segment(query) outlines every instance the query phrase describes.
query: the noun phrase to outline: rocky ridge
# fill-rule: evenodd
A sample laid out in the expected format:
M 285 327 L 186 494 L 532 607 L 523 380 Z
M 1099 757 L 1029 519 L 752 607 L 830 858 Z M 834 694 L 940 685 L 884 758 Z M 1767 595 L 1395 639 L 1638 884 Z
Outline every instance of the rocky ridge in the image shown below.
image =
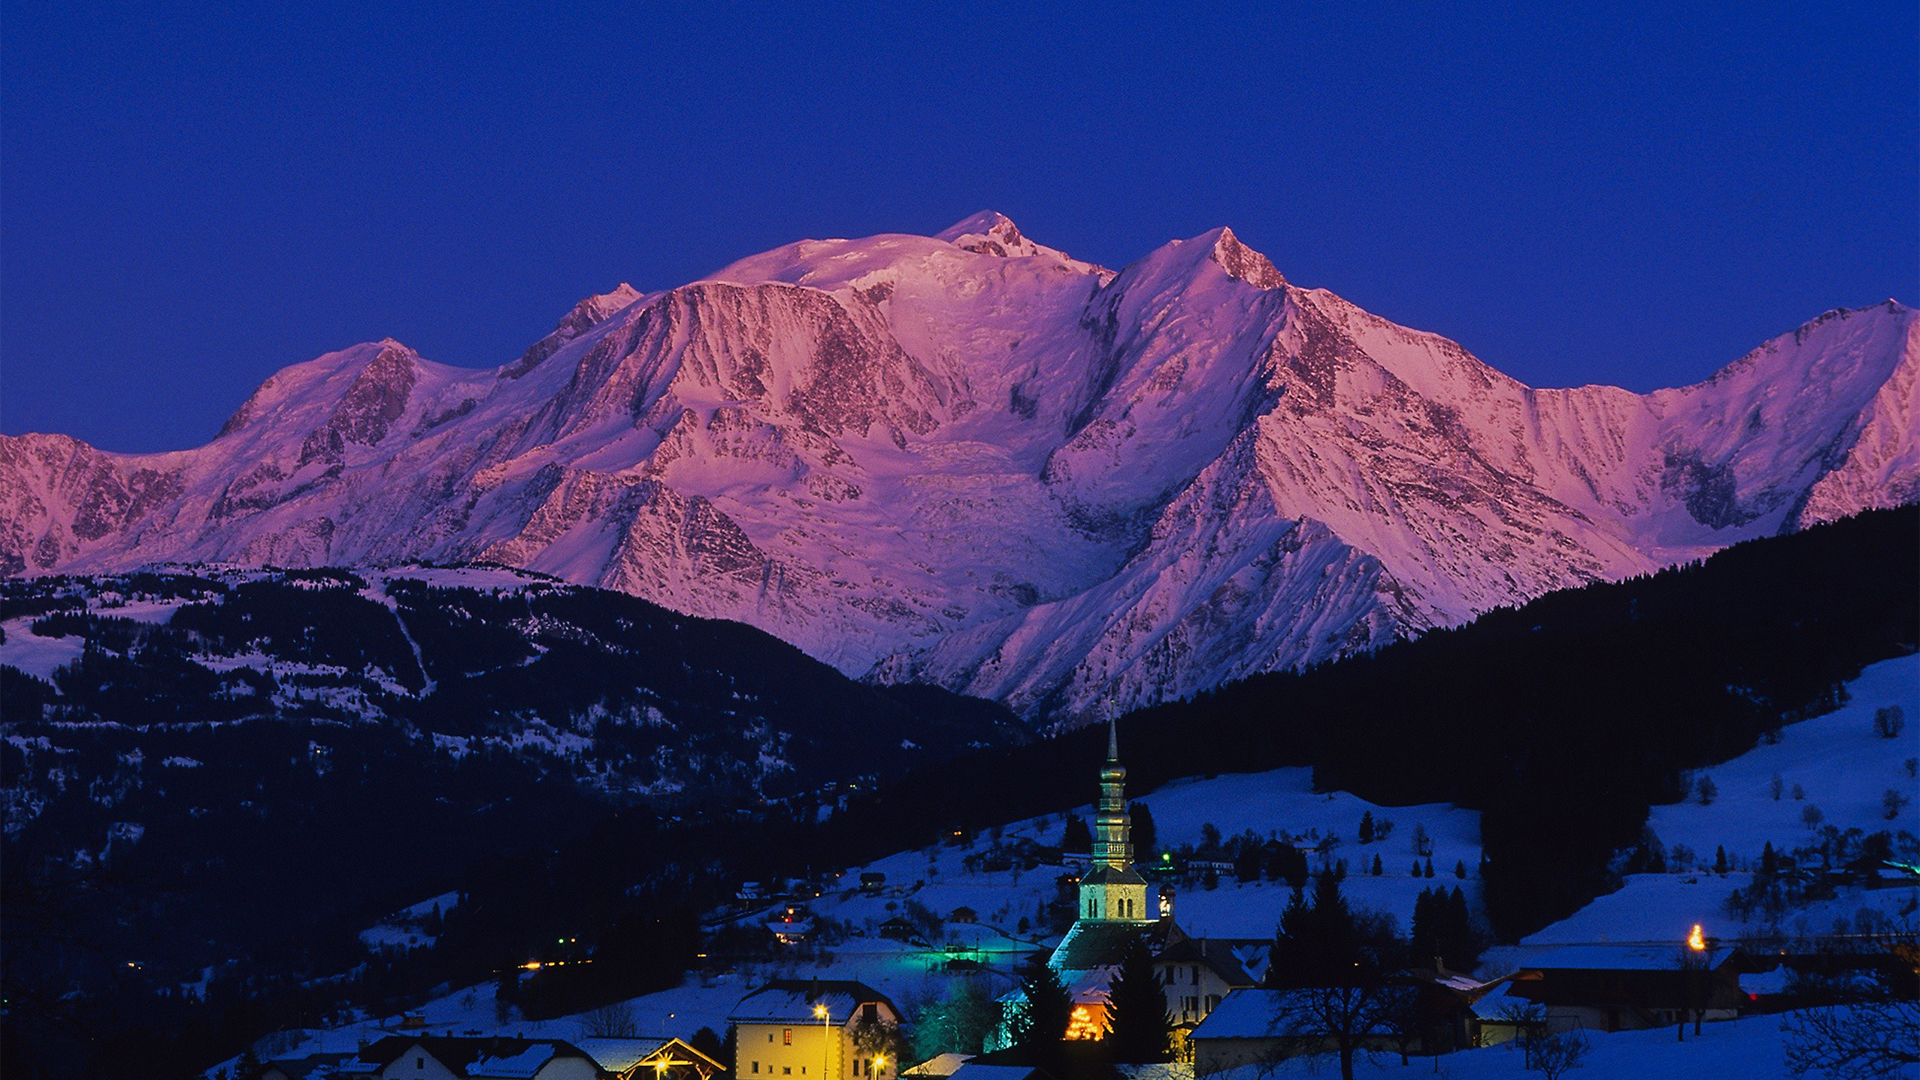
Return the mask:
M 1563 587 L 1646 572 L 1746 539 L 1920 498 L 1920 450 L 1914 446 L 1916 317 L 1896 302 L 1828 314 L 1765 344 L 1701 384 L 1642 395 L 1610 387 L 1531 389 L 1479 362 L 1452 341 L 1390 324 L 1325 291 L 1299 288 L 1224 228 L 1167 245 L 1115 273 L 1035 243 L 1000 214 L 979 214 L 937 235 L 798 242 L 734 264 L 704 280 L 650 295 L 625 287 L 580 302 L 547 337 L 497 369 L 436 365 L 393 340 L 356 346 L 277 372 L 205 447 L 121 456 L 57 435 L 0 436 L 0 567 L 10 574 L 107 572 L 161 562 L 381 566 L 417 561 L 502 563 L 633 593 L 677 610 L 755 624 L 856 676 L 926 680 L 1004 701 L 1030 717 L 1065 721 L 1190 694 L 1235 677 L 1357 651 Z

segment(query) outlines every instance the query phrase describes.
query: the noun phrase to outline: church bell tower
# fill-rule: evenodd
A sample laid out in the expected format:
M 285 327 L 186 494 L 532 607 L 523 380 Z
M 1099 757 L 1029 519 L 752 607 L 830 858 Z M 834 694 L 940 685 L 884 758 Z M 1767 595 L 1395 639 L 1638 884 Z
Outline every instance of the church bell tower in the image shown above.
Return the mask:
M 1100 772 L 1100 798 L 1097 802 L 1091 864 L 1079 887 L 1079 922 L 1153 923 L 1158 917 L 1157 907 L 1148 907 L 1148 882 L 1134 869 L 1130 824 L 1124 792 L 1126 771 L 1117 758 L 1117 727 L 1110 720 L 1107 758 Z

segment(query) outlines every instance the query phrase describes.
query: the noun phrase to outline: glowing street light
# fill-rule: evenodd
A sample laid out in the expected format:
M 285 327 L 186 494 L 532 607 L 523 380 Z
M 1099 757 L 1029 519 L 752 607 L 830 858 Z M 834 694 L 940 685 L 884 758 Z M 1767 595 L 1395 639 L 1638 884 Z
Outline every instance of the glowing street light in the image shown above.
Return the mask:
M 822 1020 L 823 1042 L 823 1069 L 820 1080 L 829 1080 L 831 1075 L 830 1062 L 831 1041 L 829 1031 L 829 1009 L 824 1003 L 817 1003 L 813 1009 L 814 1015 Z

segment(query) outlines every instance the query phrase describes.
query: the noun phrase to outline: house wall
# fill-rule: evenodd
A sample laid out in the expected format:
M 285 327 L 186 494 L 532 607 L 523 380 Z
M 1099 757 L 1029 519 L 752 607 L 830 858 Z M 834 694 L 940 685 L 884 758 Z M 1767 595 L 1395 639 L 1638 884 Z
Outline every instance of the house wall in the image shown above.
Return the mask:
M 825 1028 L 819 1022 L 787 1024 L 736 1023 L 736 1080 L 824 1080 L 880 1080 L 897 1075 L 898 1062 L 889 1061 L 875 1069 L 871 1056 L 856 1049 L 852 1037 L 852 1023 Z M 882 1005 L 880 1012 L 883 1019 L 895 1020 Z
M 1277 1059 L 1281 1052 L 1282 1038 L 1206 1038 L 1189 1040 L 1193 1053 L 1194 1074 L 1199 1077 L 1246 1065 L 1269 1062 Z
M 1161 981 L 1168 1014 L 1176 1027 L 1196 1025 L 1234 988 L 1209 965 L 1196 963 L 1171 963 L 1156 966 L 1156 974 Z
M 597 1080 L 600 1074 L 592 1062 L 584 1058 L 568 1056 L 554 1058 L 535 1074 L 532 1080 Z

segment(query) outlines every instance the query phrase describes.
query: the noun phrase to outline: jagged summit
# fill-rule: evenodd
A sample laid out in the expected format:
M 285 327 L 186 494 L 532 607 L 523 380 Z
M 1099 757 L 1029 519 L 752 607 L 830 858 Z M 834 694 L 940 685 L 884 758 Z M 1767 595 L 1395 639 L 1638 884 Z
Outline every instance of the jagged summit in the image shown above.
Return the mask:
M 1225 227 L 1161 246 L 1115 273 L 1034 243 L 1003 215 L 983 211 L 938 234 L 796 241 L 664 293 L 621 287 L 580 301 L 514 363 L 475 371 L 432 363 L 394 340 L 365 343 L 286 368 L 265 381 L 210 445 L 166 454 L 113 455 L 61 436 L 0 437 L 0 570 L 90 573 L 172 560 L 281 565 L 491 562 L 633 593 L 688 613 L 751 622 L 858 676 L 926 680 L 1005 701 L 1033 717 L 1074 718 L 1195 693 L 1230 678 L 1322 660 L 1575 584 L 1637 574 L 1747 538 L 1920 497 L 1920 453 L 1913 438 L 1920 318 L 1897 303 L 1831 313 L 1770 341 L 1703 383 L 1643 395 L 1608 386 L 1536 391 L 1487 367 L 1451 340 L 1388 323 L 1323 290 L 1298 289 Z
M 1245 246 L 1228 227 L 1220 227 L 1213 235 L 1211 258 L 1230 275 L 1262 289 L 1277 289 L 1288 284 L 1283 276 L 1266 256 Z

